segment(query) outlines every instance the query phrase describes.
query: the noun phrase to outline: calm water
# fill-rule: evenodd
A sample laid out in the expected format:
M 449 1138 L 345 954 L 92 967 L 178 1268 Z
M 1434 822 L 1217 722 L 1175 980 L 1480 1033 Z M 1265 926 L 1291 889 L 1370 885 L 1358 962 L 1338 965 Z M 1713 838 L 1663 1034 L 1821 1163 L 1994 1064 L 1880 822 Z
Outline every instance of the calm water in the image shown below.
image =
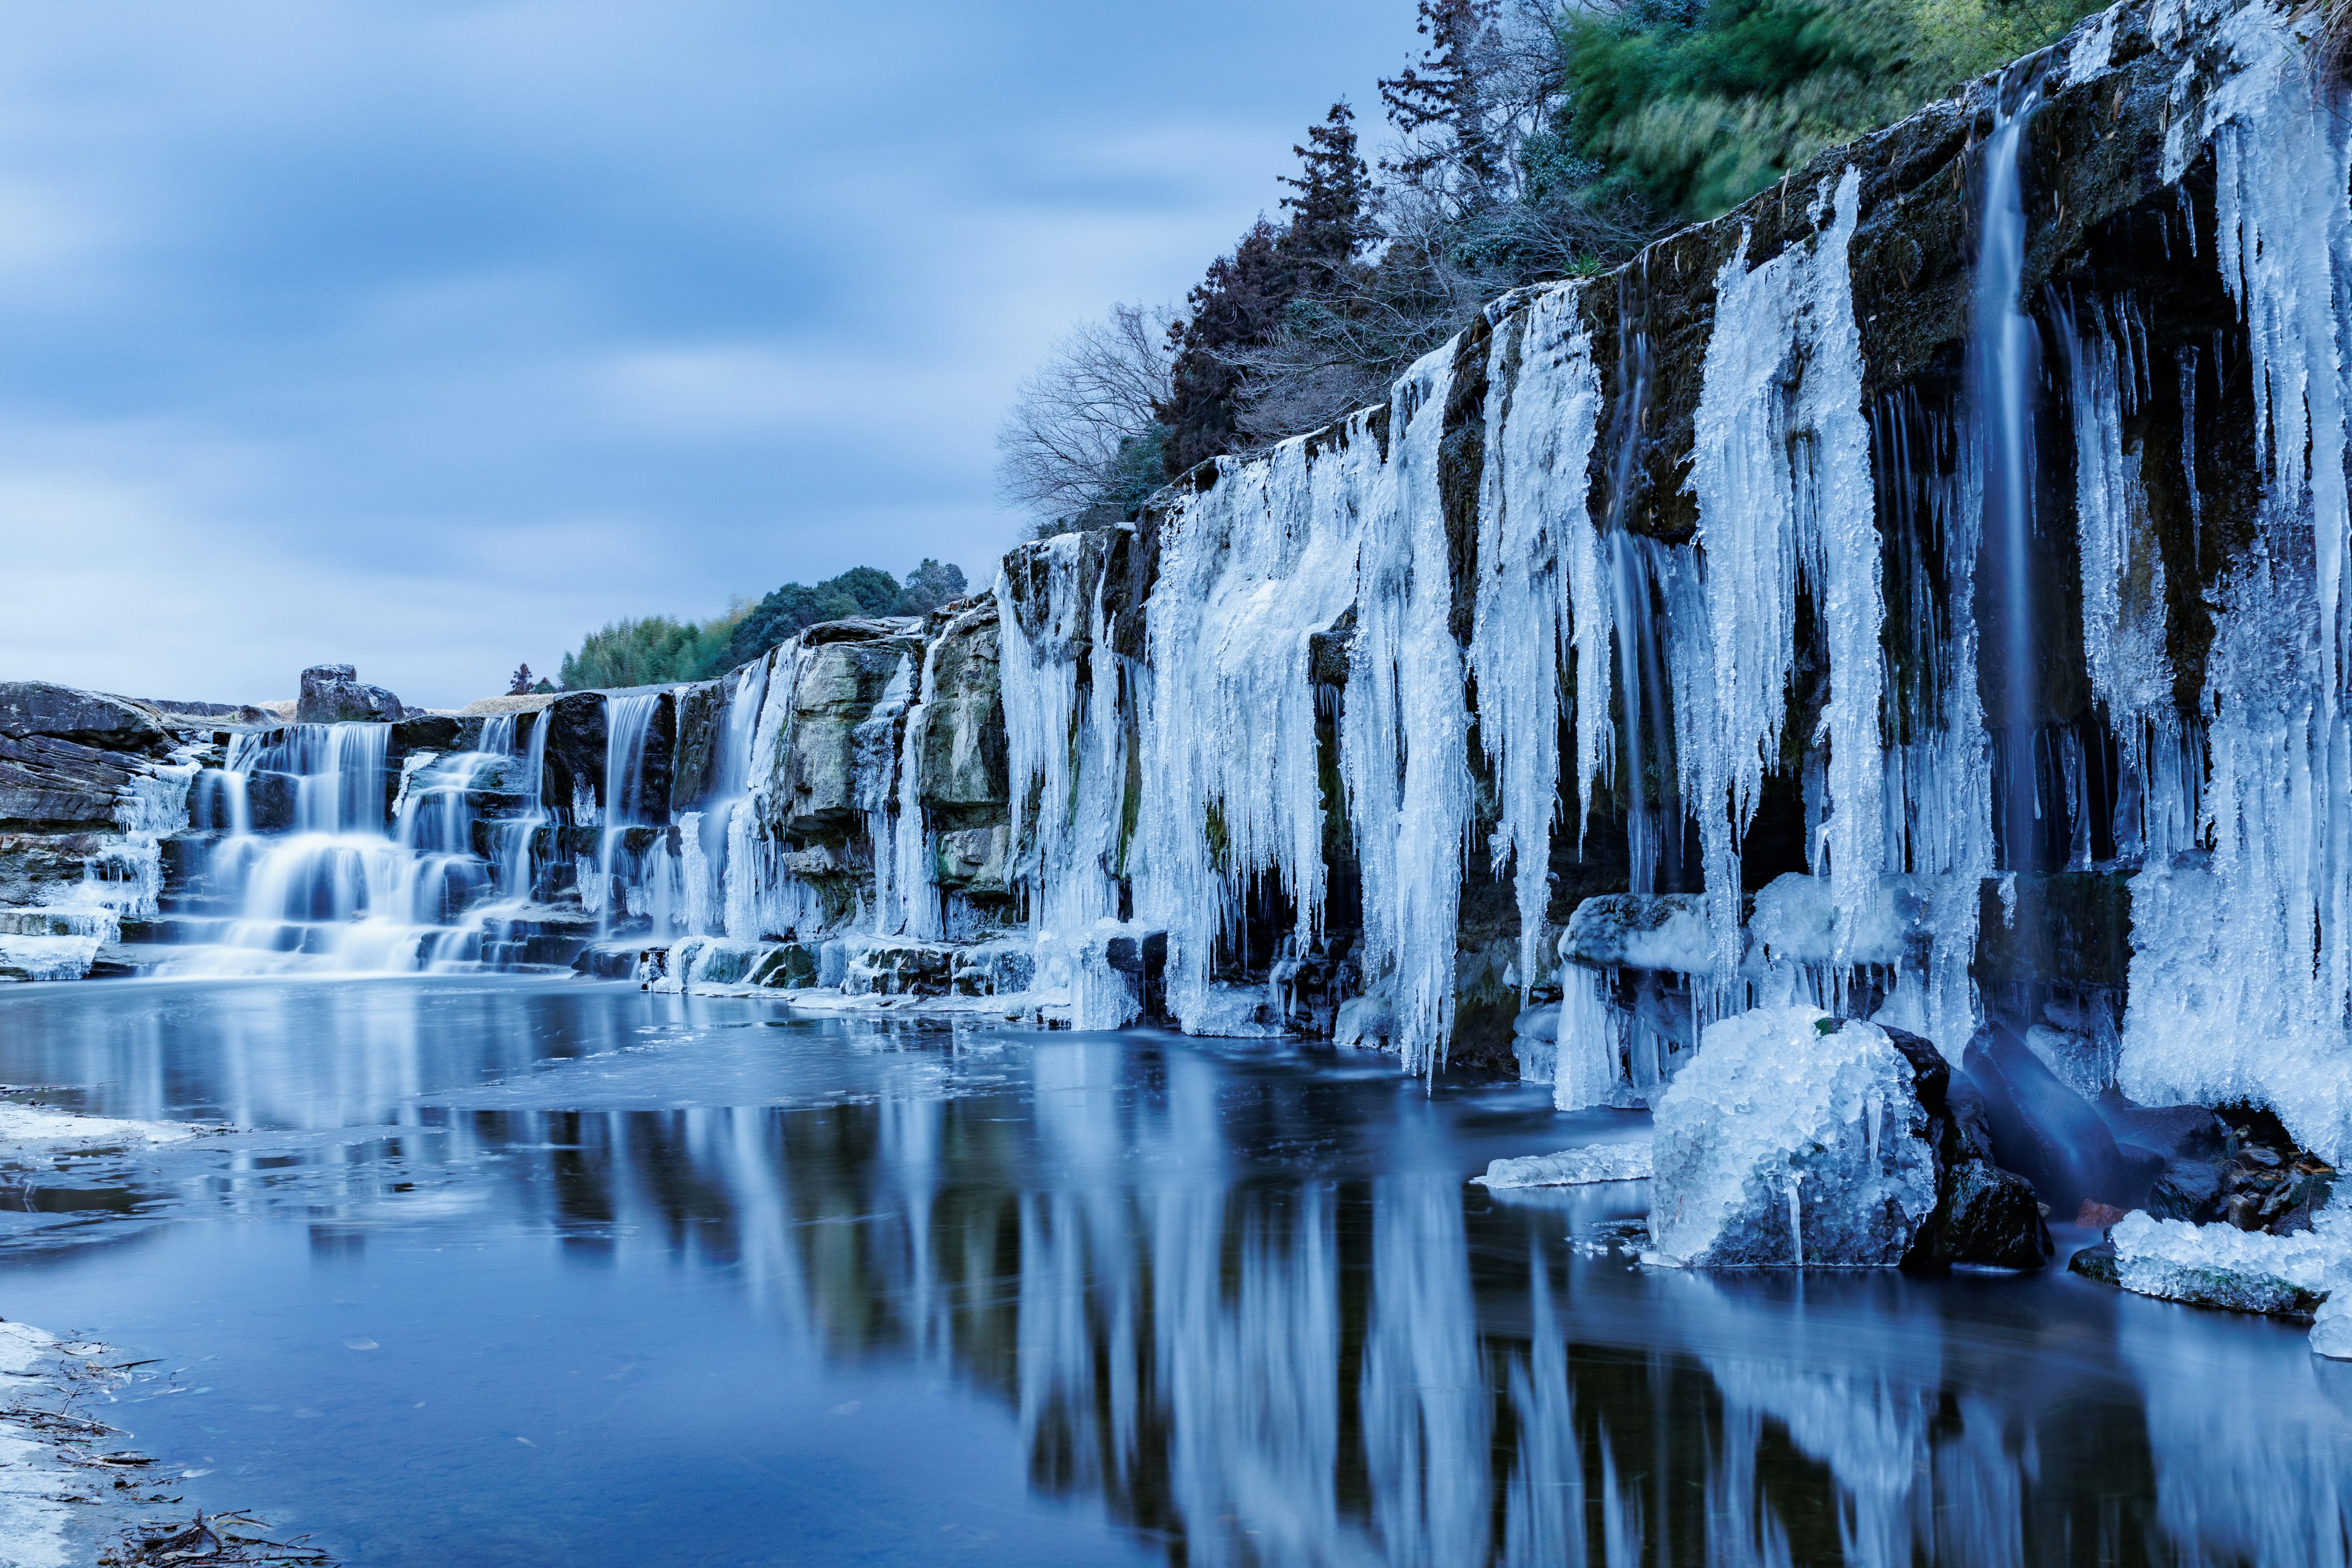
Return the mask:
M 252 1508 L 362 1564 L 1088 1563 L 2343 1563 L 2352 1515 L 2352 1368 L 2315 1361 L 2298 1329 L 2118 1297 L 2068 1278 L 1702 1277 L 1641 1270 L 1608 1240 L 1641 1186 L 1503 1203 L 1462 1182 L 1489 1159 L 1629 1130 L 1622 1117 L 1555 1118 L 1541 1089 L 1460 1084 L 1425 1095 L 1376 1058 L 1133 1035 L 1092 1037 L 792 1020 L 776 1005 L 653 997 L 626 987 L 476 980 L 18 986 L 0 996 L 0 1081 L 108 1116 L 227 1121 L 241 1131 L 174 1147 L 0 1173 L 0 1315 L 100 1338 L 159 1366 L 109 1417 L 184 1470 L 188 1505 Z

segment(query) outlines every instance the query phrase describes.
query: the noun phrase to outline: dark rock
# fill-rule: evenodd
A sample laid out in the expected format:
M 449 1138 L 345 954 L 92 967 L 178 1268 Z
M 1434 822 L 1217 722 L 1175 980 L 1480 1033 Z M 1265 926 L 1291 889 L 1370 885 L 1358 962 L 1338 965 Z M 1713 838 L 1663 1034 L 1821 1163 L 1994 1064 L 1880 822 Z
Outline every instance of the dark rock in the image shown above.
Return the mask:
M 0 738 L 45 737 L 101 751 L 128 752 L 159 757 L 167 752 L 173 739 L 154 710 L 121 699 L 38 681 L 0 682 Z
M 717 783 L 721 763 L 719 750 L 723 737 L 728 682 L 713 680 L 696 683 L 683 688 L 677 693 L 670 784 L 673 808 L 682 813 L 704 805 Z
M 2069 1271 L 2097 1283 L 2119 1289 L 2121 1285 L 2116 1250 L 2112 1241 L 2103 1241 L 2095 1245 L 2079 1249 L 2070 1257 L 2067 1266 Z
M 2055 1249 L 2030 1183 L 1995 1162 L 1982 1100 L 1968 1079 L 1955 1078 L 1948 1062 L 1932 1041 L 1890 1026 L 1885 1033 L 1913 1068 L 1915 1094 L 1927 1121 L 1923 1133 L 1936 1165 L 1937 1202 L 1903 1261 L 1907 1268 L 1940 1268 L 1960 1264 L 2032 1270 L 2046 1264 Z
M 445 752 L 469 750 L 478 738 L 481 721 L 478 718 L 468 721 L 447 715 L 417 715 L 394 722 L 387 752 L 388 763 L 396 769 L 396 759 L 416 751 Z
M 550 726 L 545 752 L 544 805 L 551 810 L 563 814 L 568 822 L 581 805 L 601 811 L 603 806 L 606 721 L 604 697 L 593 691 L 561 694 L 541 714 L 540 722 Z
M 143 770 L 131 755 L 41 733 L 15 736 L 0 732 L 0 829 L 52 833 L 112 830 L 116 826 L 113 816 L 117 796 Z
M 406 712 L 398 698 L 384 689 L 360 682 L 352 665 L 320 665 L 303 670 L 294 722 L 304 724 L 322 724 L 362 721 L 398 721 Z
M 2224 1200 L 2220 1161 L 2185 1157 L 2169 1162 L 2151 1186 L 2147 1208 L 2157 1218 L 2182 1219 L 2203 1225 L 2221 1218 Z
M 296 775 L 275 771 L 257 770 L 249 775 L 246 791 L 250 829 L 258 833 L 280 833 L 293 830 L 299 815 L 299 781 Z
M 1143 1016 L 1154 1020 L 1166 1018 L 1165 972 L 1169 939 L 1164 931 L 1152 931 L 1139 937 L 1124 935 L 1111 937 L 1106 944 L 1106 961 L 1109 968 L 1124 976 Z
M 194 719 L 223 720 L 240 724 L 259 724 L 268 721 L 269 717 L 262 709 L 255 705 L 147 699 L 130 700 L 173 719 Z

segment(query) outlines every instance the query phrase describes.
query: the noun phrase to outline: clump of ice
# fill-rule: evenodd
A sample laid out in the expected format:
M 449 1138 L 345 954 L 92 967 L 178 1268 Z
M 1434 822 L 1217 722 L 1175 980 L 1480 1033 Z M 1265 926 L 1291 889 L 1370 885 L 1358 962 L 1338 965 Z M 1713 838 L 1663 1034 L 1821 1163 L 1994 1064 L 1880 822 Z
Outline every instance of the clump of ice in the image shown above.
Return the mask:
M 2198 1225 L 2180 1220 L 2160 1220 L 2136 1210 L 2116 1224 L 2109 1236 L 2116 1250 L 2117 1279 L 2125 1289 L 2153 1297 L 2252 1312 L 2273 1313 L 2309 1310 L 2314 1297 L 2330 1296 L 2352 1281 L 2352 1209 L 2332 1208 L 2321 1212 L 2311 1229 L 2288 1235 L 2242 1231 L 2225 1224 Z
M 176 1142 L 194 1136 L 197 1129 L 185 1124 L 97 1117 L 0 1100 L 0 1152 L 15 1149 L 48 1148 L 79 1144 Z
M 2332 1295 L 2317 1310 L 2310 1338 L 2312 1349 L 2316 1353 L 2331 1359 L 2352 1360 L 2352 1292 L 2340 1291 Z
M 1791 1006 L 1739 1013 L 1706 1028 L 1701 1047 L 1656 1104 L 1651 1223 L 1658 1261 L 1696 1267 L 1890 1267 L 1898 1264 L 1937 1199 L 1931 1151 L 1913 1129 L 1924 1123 L 1910 1063 L 1874 1024 L 1837 1019 L 1813 1007 Z
M 1650 1179 L 1653 1173 L 1653 1145 L 1648 1140 L 1578 1146 L 1548 1154 L 1495 1159 L 1485 1174 L 1471 1180 L 1491 1189 L 1584 1184 Z

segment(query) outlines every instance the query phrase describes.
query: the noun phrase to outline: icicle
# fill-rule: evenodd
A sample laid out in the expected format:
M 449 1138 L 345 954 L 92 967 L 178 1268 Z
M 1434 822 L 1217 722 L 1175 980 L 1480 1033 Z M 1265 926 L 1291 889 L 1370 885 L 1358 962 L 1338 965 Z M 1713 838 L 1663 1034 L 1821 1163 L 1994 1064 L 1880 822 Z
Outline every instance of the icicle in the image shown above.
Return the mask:
M 1559 658 L 1570 642 L 1571 605 L 1601 604 L 1598 540 L 1588 511 L 1589 465 L 1599 417 L 1600 386 L 1576 286 L 1565 286 L 1539 294 L 1524 308 L 1517 333 L 1498 330 L 1490 351 L 1485 468 L 1480 497 L 1477 595 L 1469 664 L 1476 680 L 1480 742 L 1497 776 L 1501 809 L 1490 849 L 1496 874 L 1511 862 L 1519 919 L 1522 992 L 1534 982 L 1546 931 L 1550 838 L 1559 797 Z M 1595 627 L 1577 638 L 1589 669 L 1607 674 L 1605 628 Z M 1607 731 L 1606 695 L 1574 715 L 1577 726 Z M 1589 778 L 1579 781 L 1589 802 Z
M 1777 748 L 1795 651 L 1795 608 L 1801 573 L 1821 600 L 1831 668 L 1829 869 L 1842 927 L 1853 923 L 1885 868 L 1879 635 L 1883 616 L 1867 428 L 1860 411 L 1861 363 L 1847 255 L 1859 214 L 1860 173 L 1849 167 L 1832 195 L 1825 181 L 1815 199 L 1815 222 L 1830 219 L 1811 247 L 1795 244 L 1750 270 L 1746 237 L 1718 275 L 1716 318 L 1695 425 L 1691 488 L 1698 501 L 1704 563 L 1705 622 L 1675 629 L 1677 753 L 1686 808 L 1699 825 L 1717 988 L 1727 986 L 1741 954 L 1739 847 Z M 1792 361 L 1804 367 L 1793 397 L 1783 391 Z
M 1343 761 L 1362 875 L 1366 981 L 1390 978 L 1393 1043 L 1413 1072 L 1433 1072 L 1450 1043 L 1454 1019 L 1458 903 L 1470 805 L 1462 653 L 1451 632 L 1452 583 L 1437 463 L 1445 412 L 1453 384 L 1451 342 L 1422 359 L 1396 385 L 1391 396 L 1391 454 L 1373 489 L 1365 521 L 1358 636 L 1352 647 L 1348 698 L 1342 718 Z

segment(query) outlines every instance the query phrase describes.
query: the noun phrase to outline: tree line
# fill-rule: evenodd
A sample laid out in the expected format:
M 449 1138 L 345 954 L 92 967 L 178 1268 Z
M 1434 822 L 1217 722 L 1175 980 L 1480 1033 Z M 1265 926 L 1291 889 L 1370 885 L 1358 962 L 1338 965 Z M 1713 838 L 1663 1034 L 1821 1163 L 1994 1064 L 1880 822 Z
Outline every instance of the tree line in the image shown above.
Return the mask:
M 1156 489 L 1203 460 L 1302 435 L 1381 400 L 1403 369 L 1470 322 L 1488 300 L 1516 287 L 1608 271 L 1676 226 L 1721 215 L 1832 146 L 1895 122 L 1969 80 L 2052 41 L 2098 6 L 2095 0 L 1418 0 L 1418 55 L 1378 86 L 1388 141 L 1375 165 L 1363 157 L 1352 107 L 1342 100 L 1292 148 L 1298 163 L 1273 220 L 1261 216 L 1177 306 L 1116 305 L 1105 319 L 1078 323 L 1022 384 L 998 439 L 1000 495 L 1032 514 L 1040 534 L 1132 521 Z
M 877 567 L 858 566 L 814 585 L 789 582 L 755 602 L 739 602 L 725 614 L 698 623 L 660 616 L 619 620 L 586 636 L 578 650 L 563 655 L 557 685 L 564 690 L 606 689 L 712 679 L 763 656 L 791 637 L 821 622 L 850 618 L 921 616 L 966 595 L 970 589 L 961 567 L 926 558 L 901 581 Z M 528 690 L 527 669 L 519 671 L 514 686 Z

